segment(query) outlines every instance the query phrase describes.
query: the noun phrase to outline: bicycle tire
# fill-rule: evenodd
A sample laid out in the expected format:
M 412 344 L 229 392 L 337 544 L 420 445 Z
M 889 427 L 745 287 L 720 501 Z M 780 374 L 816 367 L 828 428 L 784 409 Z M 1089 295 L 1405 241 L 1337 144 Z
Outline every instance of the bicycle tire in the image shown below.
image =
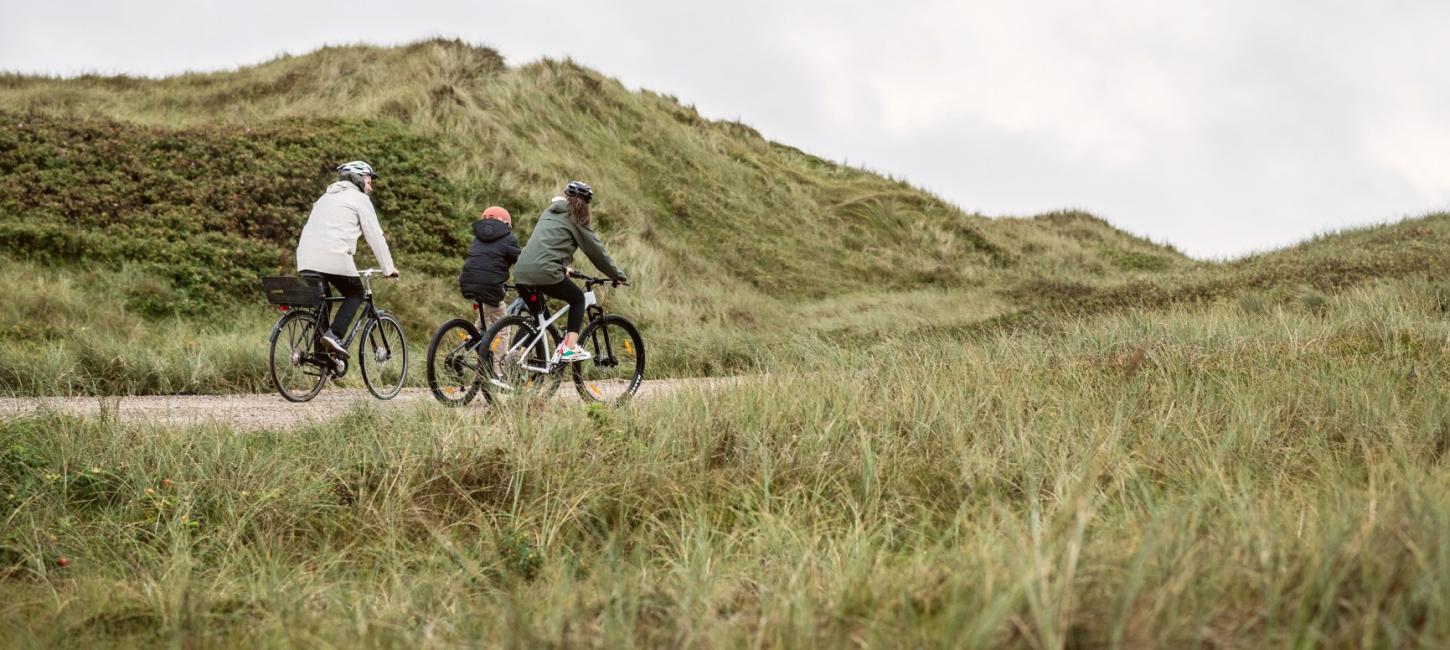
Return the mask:
M 426 374 L 430 390 L 436 399 L 447 406 L 458 407 L 470 403 L 483 386 L 484 378 L 481 364 L 470 369 L 465 365 L 468 356 L 474 356 L 481 363 L 483 358 L 474 351 L 465 350 L 471 338 L 475 340 L 483 336 L 470 320 L 456 318 L 446 322 L 437 329 L 430 340 L 427 355 Z M 473 371 L 473 380 L 465 387 L 452 379 L 462 378 L 466 369 Z M 439 350 L 447 351 L 440 361 Z M 458 339 L 457 344 L 453 344 L 454 339 Z M 452 376 L 444 377 L 445 373 Z
M 409 360 L 406 337 L 401 324 L 391 313 L 380 313 L 378 318 L 368 323 L 358 344 L 358 361 L 360 373 L 368 390 L 379 400 L 389 400 L 398 395 L 406 381 Z M 397 372 L 396 383 L 391 383 L 393 370 Z
M 607 314 L 589 322 L 580 334 L 580 345 L 590 352 L 592 358 L 571 364 L 571 372 L 576 389 L 583 401 L 619 405 L 631 399 L 643 381 L 646 357 L 644 341 L 637 327 L 627 319 L 617 314 Z M 625 336 L 608 336 L 608 332 L 616 329 Z M 622 366 L 631 361 L 634 367 L 629 369 Z
M 312 355 L 318 328 L 316 315 L 308 311 L 290 311 L 281 317 L 274 327 L 269 346 L 269 371 L 274 386 L 285 399 L 292 402 L 307 402 L 319 393 L 326 381 L 328 372 L 324 367 L 307 362 L 307 356 Z M 287 366 L 296 369 L 298 375 L 313 376 L 304 369 L 310 366 L 316 370 L 315 380 L 302 380 L 295 391 L 290 389 L 279 375 L 278 358 L 278 342 L 283 342 Z M 282 372 L 288 372 L 285 367 Z

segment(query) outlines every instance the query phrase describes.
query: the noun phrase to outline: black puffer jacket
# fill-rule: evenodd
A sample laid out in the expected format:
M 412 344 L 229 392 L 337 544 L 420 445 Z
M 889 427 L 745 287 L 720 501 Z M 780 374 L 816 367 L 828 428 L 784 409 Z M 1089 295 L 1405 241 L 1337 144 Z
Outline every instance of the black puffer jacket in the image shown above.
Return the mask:
M 510 269 L 518 259 L 521 248 L 509 225 L 501 221 L 490 219 L 482 219 L 475 222 L 472 227 L 474 236 L 459 279 L 460 289 L 465 298 L 479 300 L 491 305 L 501 302 L 504 296 L 503 283 L 508 280 Z

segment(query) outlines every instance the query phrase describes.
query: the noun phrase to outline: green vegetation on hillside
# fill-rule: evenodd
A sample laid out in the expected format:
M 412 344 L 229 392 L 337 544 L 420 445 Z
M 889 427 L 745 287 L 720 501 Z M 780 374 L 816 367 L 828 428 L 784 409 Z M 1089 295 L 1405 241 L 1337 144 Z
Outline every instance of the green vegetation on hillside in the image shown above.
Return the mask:
M 0 248 L 31 277 L 68 283 L 78 300 L 115 306 L 114 297 L 85 291 L 95 274 L 125 269 L 144 289 L 128 290 L 120 308 L 146 319 L 182 318 L 201 335 L 216 333 L 206 313 L 253 313 L 261 307 L 255 276 L 292 272 L 292 241 L 337 161 L 358 157 L 373 160 L 384 175 L 376 200 L 403 272 L 429 277 L 388 301 L 418 342 L 439 322 L 468 308 L 454 290 L 452 269 L 465 250 L 470 220 L 487 204 L 501 204 L 516 215 L 516 227 L 525 238 L 536 214 L 569 178 L 584 178 L 598 188 L 597 220 L 604 237 L 637 286 L 610 295 L 610 306 L 640 321 L 653 348 L 653 376 L 728 373 L 764 369 L 810 345 L 831 345 L 838 334 L 891 335 L 904 321 L 951 327 L 1018 309 L 1036 298 L 1008 299 L 1000 291 L 1047 282 L 1097 289 L 1162 278 L 1197 265 L 1171 249 L 1131 237 L 1086 214 L 1064 212 L 1031 219 L 994 219 L 968 214 L 900 181 L 836 164 L 770 141 L 740 123 L 708 121 L 671 97 L 633 90 L 571 62 L 543 61 L 510 69 L 490 50 L 451 41 L 428 41 L 400 48 L 340 47 L 233 71 L 151 80 L 121 77 L 43 78 L 0 74 L 0 173 L 17 181 L 0 191 Z M 46 347 L 71 374 L 50 374 L 0 388 L 26 394 L 43 385 L 85 392 L 102 385 L 143 392 L 178 390 L 209 392 L 258 384 L 255 376 L 191 382 L 91 375 L 75 352 L 102 342 L 77 340 L 72 330 L 52 328 Z M 174 356 L 185 353 L 166 338 L 146 354 Z M 8 339 L 0 347 L 30 348 L 35 341 Z M 106 349 L 126 350 L 126 341 L 107 341 Z
M 333 162 L 361 150 L 393 173 L 377 190 L 377 201 L 390 207 L 389 241 L 414 268 L 439 274 L 452 270 L 454 253 L 466 244 L 443 202 L 452 191 L 436 174 L 443 158 L 432 141 L 408 135 L 394 124 L 368 122 L 290 121 L 259 129 L 227 127 L 176 129 L 130 126 L 115 122 L 0 112 L 0 211 L 0 244 L 15 257 L 54 264 L 131 264 L 179 290 L 164 303 L 133 302 L 131 306 L 145 314 L 196 313 L 217 302 L 232 302 L 256 292 L 258 276 L 290 272 L 298 234 L 319 189 L 336 179 Z
M 969 215 L 907 184 L 832 163 L 765 139 L 740 123 L 708 121 L 668 96 L 626 90 L 620 83 L 570 62 L 544 61 L 507 69 L 494 51 L 451 41 L 429 41 L 401 48 L 346 47 L 325 49 L 232 72 L 185 75 L 168 79 L 0 77 L 0 106 L 72 118 L 94 116 L 161 129 L 221 128 L 232 132 L 284 122 L 334 120 L 391 124 L 442 149 L 443 160 L 385 175 L 430 174 L 448 179 L 454 189 L 448 217 L 460 232 L 482 207 L 494 202 L 521 216 L 522 230 L 569 178 L 586 178 L 599 189 L 598 221 L 624 259 L 647 270 L 658 285 L 685 292 L 698 285 L 713 288 L 728 279 L 778 298 L 933 284 L 970 286 L 982 280 L 984 269 L 1018 264 L 1042 273 L 1086 264 L 1094 275 L 1110 274 L 1121 267 L 1165 270 L 1184 259 L 1175 253 L 1128 236 L 1094 220 L 1069 216 L 1021 225 Z M 318 170 L 336 156 L 303 162 L 327 151 L 294 151 L 295 172 L 280 164 L 268 169 L 284 184 L 315 181 Z M 304 212 L 308 200 L 280 195 L 259 198 L 281 212 Z M 384 221 L 399 208 L 383 202 Z M 161 199 L 189 204 L 185 196 Z M 275 136 L 258 131 L 258 141 Z
M 221 427 L 168 428 L 48 415 L 0 424 L 0 638 L 22 645 L 222 645 L 451 646 L 459 644 L 834 647 L 852 645 L 934 647 L 1269 647 L 1280 646 L 1443 647 L 1450 639 L 1450 500 L 1445 467 L 1450 415 L 1450 292 L 1441 284 L 1399 281 L 1323 297 L 1267 295 L 1157 313 L 1135 311 L 1062 322 L 1056 332 L 1002 333 L 962 346 L 903 339 L 872 353 L 836 352 L 826 372 L 768 377 L 705 393 L 679 394 L 616 411 L 560 405 L 526 413 L 368 406 L 330 424 L 243 435 Z

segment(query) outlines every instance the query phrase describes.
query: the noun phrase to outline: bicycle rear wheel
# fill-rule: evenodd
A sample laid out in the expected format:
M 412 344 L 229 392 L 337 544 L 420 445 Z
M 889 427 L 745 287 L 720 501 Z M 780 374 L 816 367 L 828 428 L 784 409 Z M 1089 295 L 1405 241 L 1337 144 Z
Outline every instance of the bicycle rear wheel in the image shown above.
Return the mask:
M 293 402 L 305 402 L 318 395 L 325 382 L 328 373 L 322 364 L 325 360 L 314 348 L 318 333 L 316 315 L 307 311 L 291 311 L 280 319 L 271 336 L 269 367 L 273 385 L 284 398 Z
M 541 335 L 536 323 L 522 316 L 507 316 L 495 322 L 483 335 L 484 341 L 480 349 L 486 375 L 482 387 L 486 399 L 491 402 L 519 400 L 528 401 L 546 399 L 553 395 L 562 381 L 562 374 L 549 366 L 549 359 L 559 342 L 557 334 L 551 327 Z
M 448 406 L 462 406 L 468 404 L 481 388 L 485 377 L 481 357 L 475 344 L 482 336 L 472 322 L 460 317 L 444 323 L 434 334 L 428 347 L 426 373 L 430 389 L 436 399 Z
M 377 399 L 388 400 L 399 394 L 406 379 L 408 364 L 407 344 L 402 327 L 398 320 L 390 314 L 382 313 L 378 319 L 368 324 L 358 348 L 358 360 L 359 368 L 368 389 Z
M 584 401 L 611 404 L 622 404 L 631 398 L 642 383 L 645 364 L 645 347 L 637 327 L 620 315 L 608 314 L 589 323 L 581 332 L 580 345 L 591 354 L 592 358 L 572 364 L 572 374 L 576 389 Z

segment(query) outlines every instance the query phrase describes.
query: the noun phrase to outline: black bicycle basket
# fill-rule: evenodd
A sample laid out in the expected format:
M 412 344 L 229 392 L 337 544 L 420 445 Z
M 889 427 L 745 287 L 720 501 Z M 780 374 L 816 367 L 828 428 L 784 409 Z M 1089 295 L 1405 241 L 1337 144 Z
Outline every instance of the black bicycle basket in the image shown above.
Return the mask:
M 299 306 L 315 306 L 321 303 L 323 295 L 322 290 L 317 281 L 295 276 L 262 277 L 261 282 L 269 303 L 278 305 Z

